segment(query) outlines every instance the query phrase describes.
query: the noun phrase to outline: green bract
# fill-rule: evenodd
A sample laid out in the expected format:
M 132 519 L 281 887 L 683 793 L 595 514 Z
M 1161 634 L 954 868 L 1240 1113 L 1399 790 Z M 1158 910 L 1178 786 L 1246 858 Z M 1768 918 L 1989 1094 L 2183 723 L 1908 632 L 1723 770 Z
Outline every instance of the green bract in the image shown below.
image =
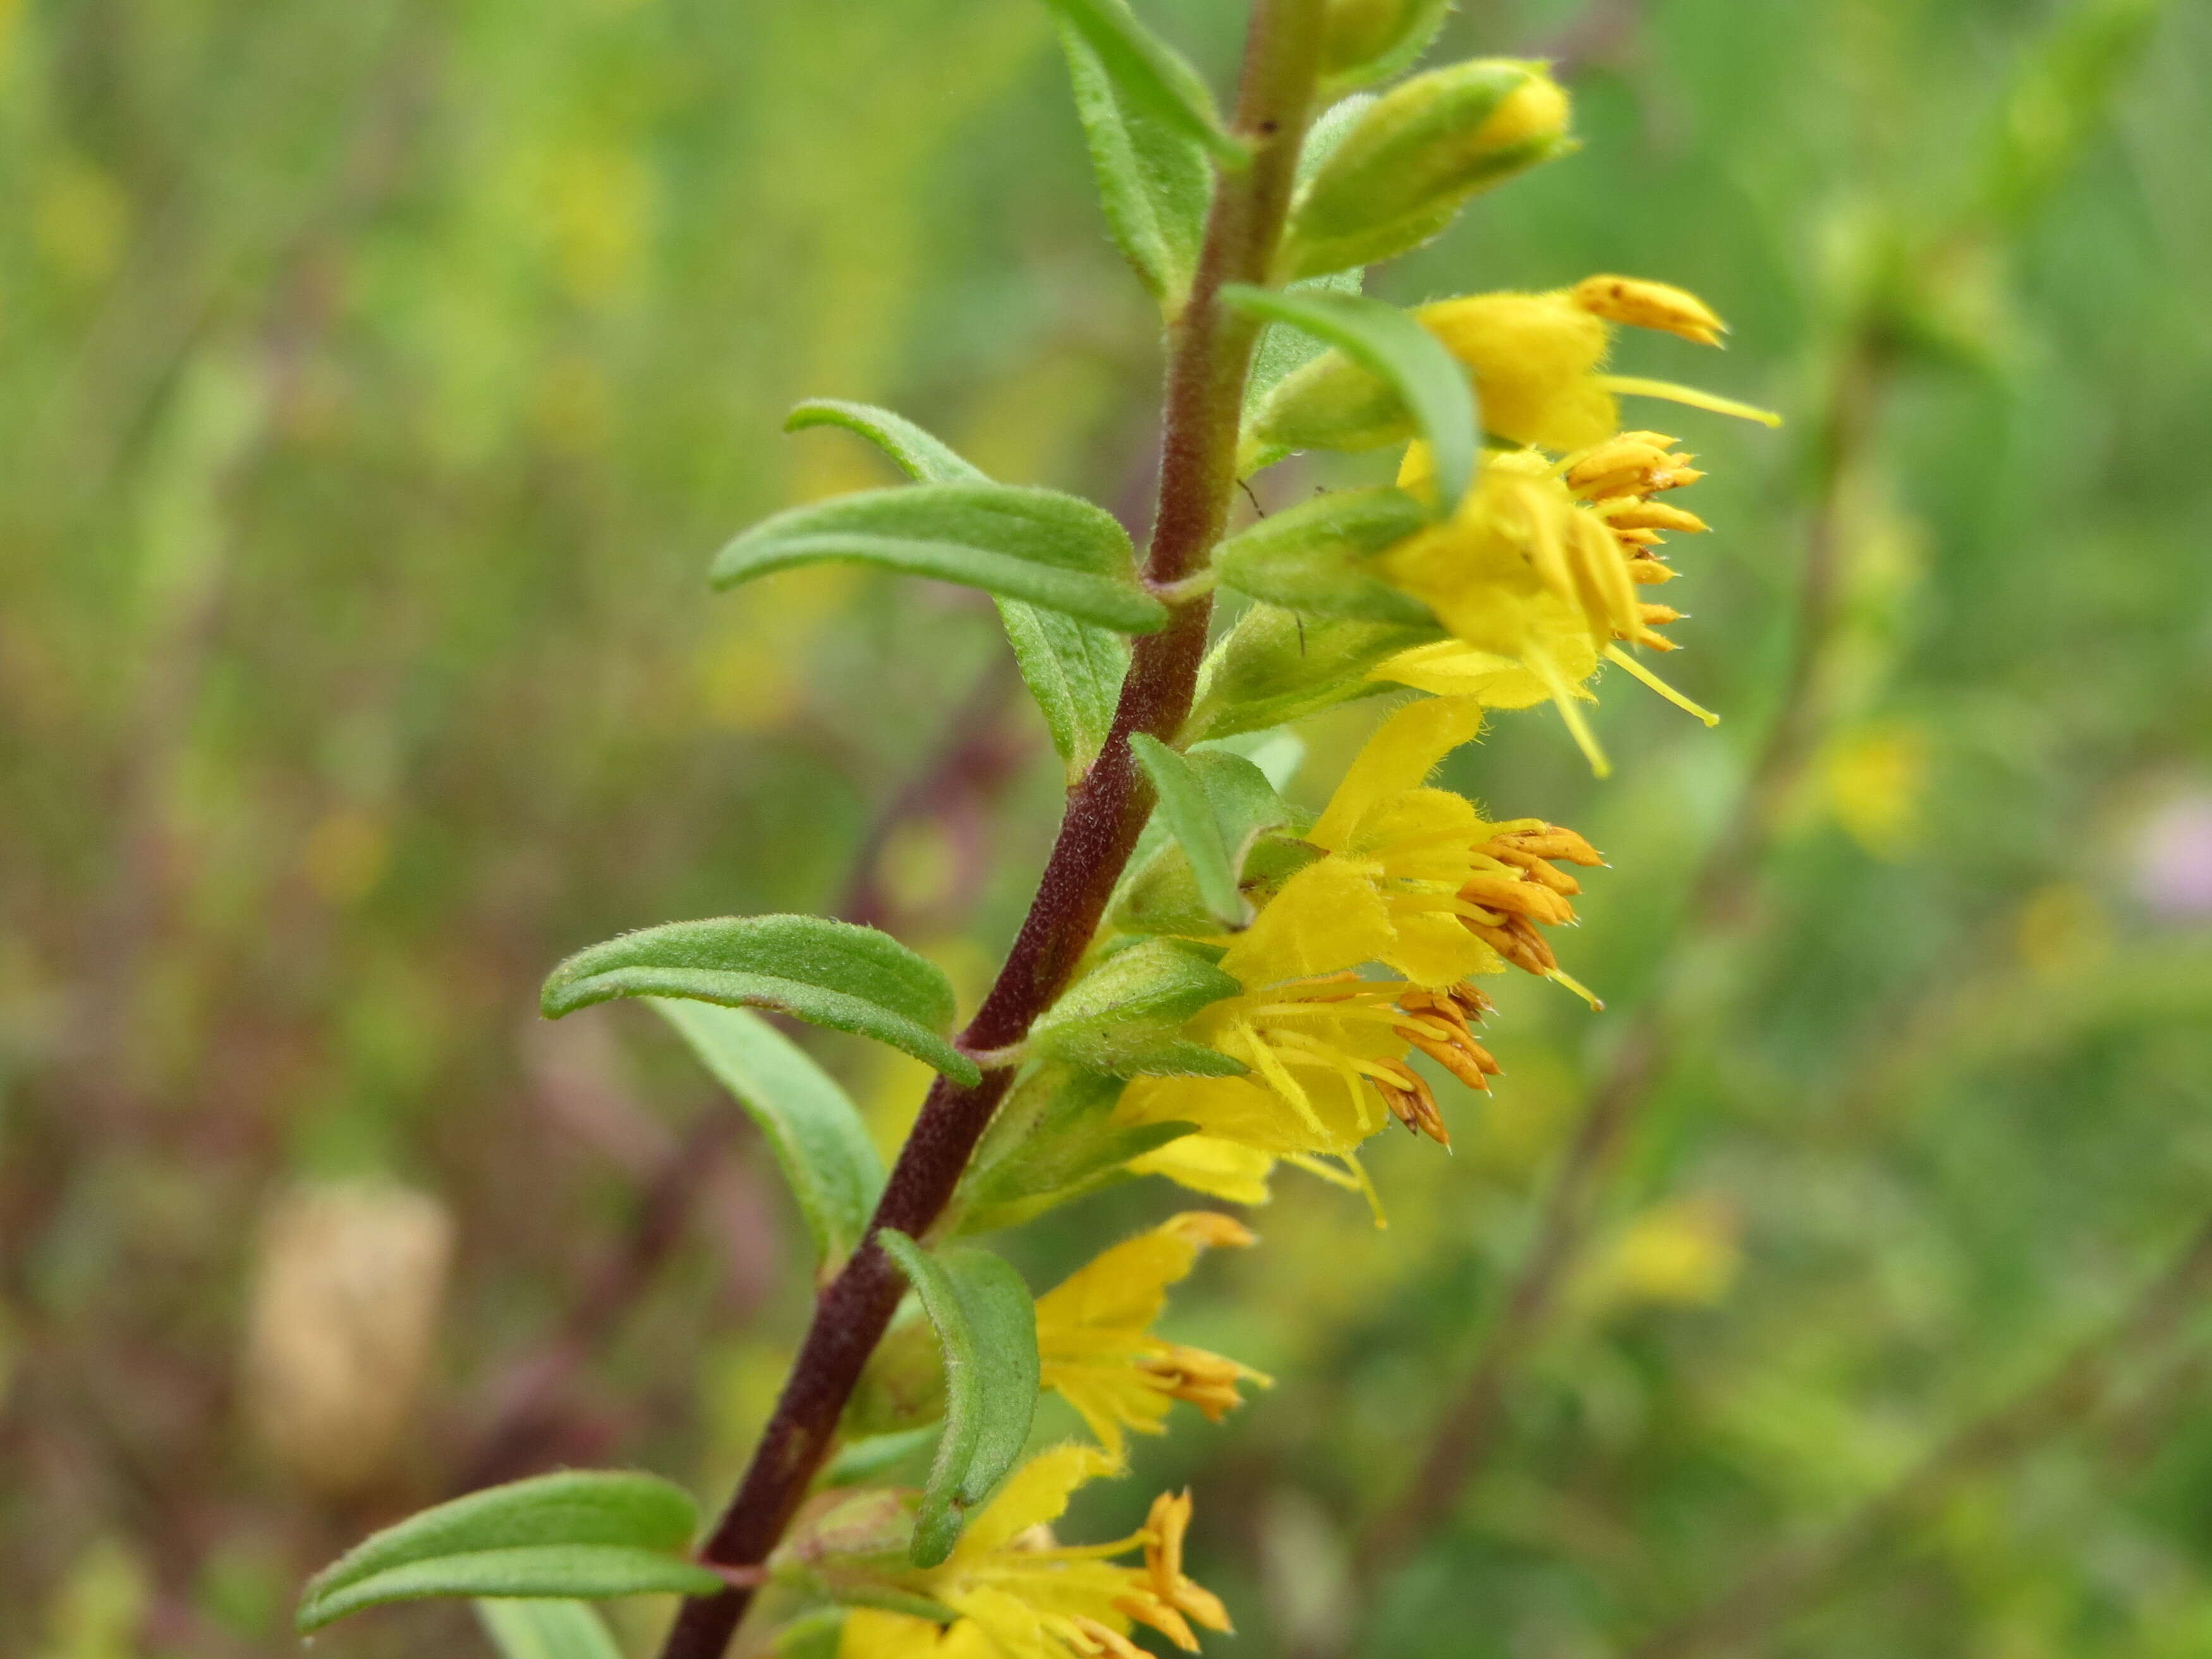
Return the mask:
M 1431 446 L 1440 508 L 1447 514 L 1455 508 L 1474 477 L 1480 428 L 1474 390 L 1466 370 L 1439 341 L 1407 312 L 1358 295 L 1315 291 L 1273 291 L 1226 284 L 1223 300 L 1249 312 L 1297 326 L 1337 349 L 1285 379 L 1261 408 L 1255 431 L 1248 436 L 1241 471 L 1253 471 L 1294 447 L 1271 427 L 1271 415 L 1291 392 L 1339 353 L 1383 382 L 1395 396 L 1401 417 L 1411 414 L 1413 430 Z
M 1540 64 L 1486 58 L 1444 67 L 1411 78 L 1382 95 L 1301 192 L 1292 210 L 1282 275 L 1304 276 L 1370 264 L 1407 252 L 1440 233 L 1472 195 L 1567 149 L 1565 100 Z
M 1367 678 L 1370 670 L 1403 650 L 1444 637 L 1440 627 L 1305 617 L 1271 605 L 1254 605 L 1211 652 L 1202 670 L 1194 708 L 1181 736 L 1193 743 L 1262 730 L 1346 701 L 1398 689 Z
M 1222 544 L 1214 562 L 1222 582 L 1262 600 L 1308 614 L 1419 626 L 1434 623 L 1426 607 L 1376 575 L 1368 563 L 1376 555 L 1419 531 L 1431 520 L 1427 507 L 1401 489 L 1385 487 L 1329 492 L 1307 503 L 1276 513 Z

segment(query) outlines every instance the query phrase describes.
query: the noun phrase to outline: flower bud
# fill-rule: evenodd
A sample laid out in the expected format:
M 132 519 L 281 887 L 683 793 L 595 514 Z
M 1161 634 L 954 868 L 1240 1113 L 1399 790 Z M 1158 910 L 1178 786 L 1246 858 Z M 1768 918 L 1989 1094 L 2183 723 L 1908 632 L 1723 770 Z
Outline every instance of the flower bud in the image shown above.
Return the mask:
M 1294 204 L 1285 254 L 1288 278 L 1322 274 L 1372 262 L 1407 251 L 1440 233 L 1471 195 L 1567 148 L 1568 97 L 1539 63 L 1484 58 L 1414 76 L 1378 99 L 1320 168 Z

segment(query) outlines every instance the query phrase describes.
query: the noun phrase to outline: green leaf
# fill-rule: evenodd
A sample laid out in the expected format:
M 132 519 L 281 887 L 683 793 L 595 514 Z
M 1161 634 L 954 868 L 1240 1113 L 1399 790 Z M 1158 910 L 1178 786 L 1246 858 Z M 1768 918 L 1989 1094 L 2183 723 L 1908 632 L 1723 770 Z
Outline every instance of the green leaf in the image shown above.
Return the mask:
M 586 1602 L 570 1600 L 489 1599 L 476 1601 L 473 1607 L 479 1622 L 503 1659 L 623 1659 L 596 1609 Z
M 726 544 L 714 560 L 710 580 L 722 589 L 778 571 L 825 561 L 855 562 L 977 587 L 1003 598 L 1039 605 L 1125 633 L 1150 631 L 1164 623 L 1166 609 L 1138 585 L 1129 538 L 1110 514 L 1090 502 L 1055 491 L 981 482 L 922 484 L 859 492 L 790 509 L 769 518 Z
M 1217 547 L 1212 563 L 1221 582 L 1269 603 L 1306 613 L 1418 626 L 1434 623 L 1428 608 L 1376 575 L 1369 562 L 1376 555 L 1421 530 L 1431 521 L 1428 508 L 1408 493 L 1391 487 L 1334 491 L 1262 520 Z
M 937 1566 L 948 1558 L 970 1510 L 987 1501 L 1020 1459 L 1036 1404 L 1040 1371 L 1033 1302 L 1018 1273 L 1000 1256 L 978 1248 L 955 1248 L 932 1254 L 896 1229 L 882 1229 L 876 1236 L 912 1285 L 942 1344 L 945 1368 L 946 1416 L 935 1460 L 916 1515 L 911 1559 L 918 1567 Z
M 1367 679 L 1368 671 L 1403 650 L 1443 638 L 1442 629 L 1324 617 L 1309 618 L 1276 606 L 1255 603 L 1213 649 L 1202 666 L 1194 708 L 1178 738 L 1192 744 L 1266 729 L 1348 700 L 1397 690 L 1390 684 Z
M 1259 833 L 1290 823 L 1291 812 L 1262 772 L 1235 754 L 1206 751 L 1186 757 L 1141 733 L 1131 738 L 1133 752 L 1158 792 L 1158 811 L 1186 854 L 1201 899 L 1219 925 L 1237 929 L 1249 924 L 1252 911 L 1239 890 L 1244 856 Z
M 731 1093 L 763 1131 L 793 1192 L 815 1246 L 818 1265 L 826 1270 L 857 1247 L 884 1185 L 883 1166 L 858 1110 L 840 1086 L 806 1054 L 763 1019 L 746 1010 L 702 1002 L 653 998 L 650 1006 L 673 1026 L 700 1060 Z
M 1130 647 L 1122 635 L 1054 610 L 1003 599 L 995 601 L 1023 678 L 1044 717 L 1055 749 L 1065 764 L 1071 783 L 1097 758 L 1109 734 L 1130 659 Z
M 1031 1027 L 1028 1046 L 1038 1055 L 1123 1076 L 1163 1073 L 1239 1076 L 1246 1069 L 1232 1058 L 1182 1039 L 1182 1028 L 1189 1017 L 1212 1003 L 1241 993 L 1242 985 L 1213 964 L 1212 952 L 1165 939 L 1149 939 L 1113 953 L 1080 978 Z
M 1133 1159 L 1194 1131 L 1195 1125 L 1176 1122 L 1123 1127 L 1113 1123 L 1113 1112 L 1124 1083 L 1109 1074 L 1055 1064 L 1033 1073 L 1001 1110 L 963 1187 L 960 1231 L 973 1233 L 1022 1224 L 1044 1211 L 1131 1176 L 1126 1166 Z
M 989 483 L 988 476 L 924 428 L 890 410 L 874 405 L 829 398 L 807 399 L 794 407 L 784 423 L 787 434 L 821 426 L 834 426 L 854 433 L 872 442 L 916 483 Z
M 869 1036 L 906 1052 L 968 1086 L 980 1079 L 979 1070 L 942 1035 L 954 1018 L 954 998 L 950 984 L 935 965 L 878 930 L 813 916 L 787 915 L 678 922 L 640 930 L 573 954 L 549 975 L 540 1000 L 546 1018 L 557 1018 L 595 1003 L 628 996 L 681 998 L 732 1006 L 772 1007 L 807 1022 Z
M 1241 166 L 1250 159 L 1247 147 L 1221 127 L 1212 95 L 1202 78 L 1181 56 L 1143 26 L 1121 0 L 1046 0 L 1066 26 L 1079 34 L 1095 55 L 1121 102 L 1200 145 L 1228 166 Z
M 1103 745 L 1130 657 L 1127 641 L 1120 633 L 1013 599 L 994 599 L 1024 678 L 1046 720 L 1056 749 L 1073 775 L 1085 769 Z M 989 483 L 987 475 L 921 427 L 889 410 L 863 404 L 817 398 L 798 405 L 786 422 L 787 432 L 829 424 L 851 431 L 875 444 L 915 482 L 926 483 Z
M 1084 128 L 1105 217 L 1115 241 L 1168 315 L 1180 310 L 1195 270 L 1213 186 L 1213 172 L 1203 145 L 1179 127 L 1162 122 L 1121 96 L 1097 53 L 1073 24 L 1063 20 L 1060 26 L 1077 112 Z
M 1480 432 L 1474 388 L 1465 371 L 1447 349 L 1407 313 L 1377 301 L 1351 294 L 1272 290 L 1231 283 L 1221 290 L 1224 301 L 1255 315 L 1298 326 L 1330 344 L 1389 384 L 1413 416 L 1420 434 L 1431 447 L 1442 510 L 1448 514 L 1455 507 L 1474 477 Z
M 424 1510 L 373 1535 L 308 1582 L 296 1615 L 297 1629 L 307 1632 L 366 1607 L 393 1601 L 444 1595 L 597 1598 L 649 1592 L 709 1595 L 724 1587 L 719 1576 L 686 1559 L 698 1516 L 690 1495 L 665 1480 L 636 1472 L 562 1472 L 496 1486 Z
M 1157 740 L 1139 732 L 1130 738 L 1133 754 L 1154 787 L 1158 798 L 1158 809 L 1188 858 L 1203 899 L 1216 917 L 1226 927 L 1242 927 L 1249 920 L 1239 892 L 1229 849 L 1202 783 L 1185 757 Z

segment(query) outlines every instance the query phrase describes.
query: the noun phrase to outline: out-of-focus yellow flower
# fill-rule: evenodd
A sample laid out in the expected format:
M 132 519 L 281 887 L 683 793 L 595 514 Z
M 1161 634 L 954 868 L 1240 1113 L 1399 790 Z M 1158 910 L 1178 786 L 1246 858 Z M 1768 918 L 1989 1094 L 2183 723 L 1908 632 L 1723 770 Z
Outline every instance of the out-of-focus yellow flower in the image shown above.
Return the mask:
M 1077 1411 L 1109 1454 L 1119 1460 L 1125 1449 L 1124 1430 L 1161 1434 L 1172 1401 L 1191 1402 L 1214 1422 L 1240 1403 L 1239 1381 L 1269 1382 L 1261 1374 L 1218 1355 L 1158 1339 L 1150 1329 L 1164 1308 L 1166 1286 L 1188 1276 L 1201 1251 L 1212 1246 L 1249 1246 L 1255 1236 L 1233 1218 L 1209 1211 L 1177 1215 L 1155 1229 L 1113 1246 L 1036 1302 L 1042 1387 L 1056 1390 Z
M 1118 1468 L 1116 1462 L 1091 1448 L 1067 1445 L 1043 1452 L 1024 1467 L 968 1527 L 949 1559 L 940 1568 L 899 1576 L 899 1588 L 933 1598 L 958 1616 L 949 1626 L 909 1614 L 858 1607 L 846 1618 L 839 1659 L 1145 1659 L 1128 1635 L 1136 1623 L 1150 1626 L 1187 1652 L 1199 1648 L 1192 1625 L 1224 1632 L 1231 1627 L 1220 1601 L 1182 1574 L 1181 1555 L 1191 1500 L 1164 1494 L 1154 1502 L 1145 1528 L 1129 1538 L 1096 1547 L 1060 1547 L 1048 1533 L 1078 1486 Z M 1119 1565 L 1111 1559 L 1142 1549 L 1142 1566 Z
M 1423 306 L 1414 314 L 1464 364 L 1474 379 L 1485 430 L 1496 436 L 1560 453 L 1598 445 L 1620 428 L 1619 394 L 1648 395 L 1775 425 L 1779 417 L 1732 400 L 1665 382 L 1601 374 L 1616 323 L 1662 331 L 1696 343 L 1717 347 L 1726 325 L 1696 296 L 1667 284 L 1611 275 L 1588 277 L 1571 289 L 1534 294 L 1504 292 L 1468 295 Z
M 1417 701 L 1390 716 L 1368 742 L 1307 837 L 1326 854 L 1292 876 L 1226 948 L 1219 966 L 1245 988 L 1194 1015 L 1185 1034 L 1244 1063 L 1243 1077 L 1140 1077 L 1126 1090 L 1116 1112 L 1122 1123 L 1195 1122 L 1200 1133 L 1164 1148 L 1139 1167 L 1240 1200 L 1266 1175 L 1247 1158 L 1222 1170 L 1221 1142 L 1273 1158 L 1340 1159 L 1351 1173 L 1340 1178 L 1364 1188 L 1351 1154 L 1392 1119 L 1447 1145 L 1449 1138 L 1429 1086 L 1405 1060 L 1418 1047 L 1476 1089 L 1500 1069 L 1471 1030 L 1490 1005 L 1468 978 L 1517 965 L 1589 995 L 1560 969 L 1536 927 L 1571 921 L 1577 884 L 1550 861 L 1601 862 L 1580 836 L 1536 819 L 1487 823 L 1472 802 L 1422 782 L 1443 755 L 1475 735 L 1482 713 L 1474 699 Z M 1363 980 L 1357 970 L 1376 963 L 1402 977 Z
M 1594 1267 L 1582 1290 L 1584 1301 L 1596 1304 L 1701 1306 L 1719 1303 L 1733 1286 L 1741 1264 L 1738 1218 L 1731 1208 L 1712 1198 L 1687 1198 L 1664 1202 L 1633 1218 L 1618 1238 L 1609 1254 Z
M 1830 750 L 1823 769 L 1829 806 L 1835 817 L 1865 851 L 1878 858 L 1892 860 L 1904 856 L 1917 838 L 1929 769 L 1928 744 L 1924 732 L 1908 726 L 1889 726 L 1863 731 L 1841 739 Z

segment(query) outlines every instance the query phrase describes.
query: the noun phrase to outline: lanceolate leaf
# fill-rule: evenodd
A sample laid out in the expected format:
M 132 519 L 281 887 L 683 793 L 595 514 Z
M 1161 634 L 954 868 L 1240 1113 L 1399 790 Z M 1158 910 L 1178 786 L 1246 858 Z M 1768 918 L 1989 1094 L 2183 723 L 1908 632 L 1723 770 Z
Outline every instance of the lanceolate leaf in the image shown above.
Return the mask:
M 987 1250 L 964 1246 L 932 1254 L 896 1229 L 884 1229 L 877 1237 L 913 1285 L 941 1341 L 945 1360 L 947 1404 L 944 1429 L 915 1522 L 911 1558 L 921 1567 L 939 1565 L 949 1556 L 970 1510 L 987 1501 L 1018 1461 L 1035 1413 L 1040 1375 L 1033 1303 L 1021 1277 L 1003 1259 Z
M 915 482 L 928 483 L 989 483 L 988 476 L 921 427 L 893 412 L 878 406 L 836 399 L 808 399 L 795 406 L 784 422 L 786 433 L 822 426 L 835 426 L 854 433 L 875 444 Z
M 1203 146 L 1182 128 L 1163 122 L 1144 107 L 1125 101 L 1096 51 L 1079 30 L 1064 19 L 1060 26 L 1078 115 L 1084 127 L 1104 214 L 1116 244 L 1166 313 L 1171 315 L 1181 307 L 1194 271 L 1212 189 L 1212 169 Z
M 1001 597 L 994 599 L 1022 674 L 1046 720 L 1056 749 L 1073 774 L 1089 766 L 1105 740 L 1129 659 L 1129 646 L 1122 635 L 1059 611 Z M 798 405 L 785 422 L 787 432 L 824 424 L 843 428 L 873 442 L 916 483 L 989 483 L 987 475 L 925 429 L 891 411 L 872 405 L 817 398 Z
M 1224 300 L 1252 313 L 1304 329 L 1388 382 L 1403 402 L 1432 451 L 1442 508 L 1447 514 L 1455 507 L 1473 477 L 1477 455 L 1479 427 L 1473 387 L 1465 372 L 1444 346 L 1407 313 L 1380 301 L 1352 294 L 1264 289 L 1243 285 L 1226 285 L 1222 291 Z
M 443 1595 L 599 1598 L 649 1592 L 708 1595 L 723 1587 L 718 1576 L 686 1558 L 698 1516 L 690 1495 L 665 1480 L 634 1472 L 564 1472 L 494 1487 L 425 1510 L 372 1536 L 308 1583 L 295 1621 L 301 1632 L 313 1631 L 361 1608 L 389 1601 Z
M 1138 586 L 1128 537 L 1109 514 L 1079 498 L 1045 489 L 969 481 L 859 492 L 787 510 L 763 521 L 725 546 L 712 567 L 713 585 L 724 588 L 783 569 L 827 561 L 856 562 L 978 587 L 996 595 L 1059 610 L 1086 621 L 1127 632 L 1148 632 L 1165 622 L 1165 607 Z
M 1121 0 L 1047 0 L 1066 25 L 1079 34 L 1096 57 L 1122 104 L 1200 144 L 1228 165 L 1241 165 L 1249 158 L 1245 146 L 1220 126 L 1211 94 L 1201 77 L 1181 56 L 1143 26 Z
M 622 1654 L 594 1608 L 586 1602 L 570 1600 L 478 1600 L 474 1605 L 477 1619 L 503 1659 L 622 1659 Z
M 1309 614 L 1419 625 L 1434 622 L 1427 607 L 1382 580 L 1368 564 L 1374 556 L 1422 529 L 1431 520 L 1425 506 L 1402 489 L 1382 487 L 1331 492 L 1264 519 L 1218 546 L 1213 565 L 1222 582 L 1262 600 Z
M 1289 823 L 1291 812 L 1260 769 L 1234 754 L 1209 751 L 1185 756 L 1140 733 L 1132 738 L 1133 751 L 1158 792 L 1158 811 L 1186 854 L 1202 902 L 1223 927 L 1243 927 L 1250 921 L 1250 908 L 1239 891 L 1243 860 L 1255 838 L 1263 830 Z
M 1002 599 L 996 601 L 1002 623 L 1024 680 L 1044 717 L 1055 749 L 1066 766 L 1071 784 L 1095 759 L 1107 738 L 1130 659 L 1130 648 L 1124 635 L 1058 611 Z
M 540 999 L 545 1016 L 554 1018 L 592 1004 L 626 996 L 682 998 L 731 1006 L 769 1006 L 814 1024 L 866 1036 L 901 1049 L 966 1085 L 979 1080 L 978 1069 L 942 1035 L 954 1017 L 954 999 L 949 982 L 933 964 L 878 930 L 807 915 L 770 915 L 671 923 L 632 933 L 570 956 L 548 977 Z
M 1202 784 L 1188 762 L 1176 751 L 1142 733 L 1131 738 L 1132 752 L 1152 781 L 1158 798 L 1158 809 L 1189 859 L 1202 898 L 1225 927 L 1242 926 L 1246 920 L 1243 903 L 1237 890 L 1237 876 L 1231 854 Z
M 840 1086 L 797 1046 L 749 1010 L 697 1001 L 653 998 L 650 1005 L 674 1027 L 703 1064 L 732 1093 L 763 1132 L 797 1201 L 816 1247 L 817 1263 L 826 1271 L 858 1245 L 884 1183 L 884 1168 L 857 1109 Z

